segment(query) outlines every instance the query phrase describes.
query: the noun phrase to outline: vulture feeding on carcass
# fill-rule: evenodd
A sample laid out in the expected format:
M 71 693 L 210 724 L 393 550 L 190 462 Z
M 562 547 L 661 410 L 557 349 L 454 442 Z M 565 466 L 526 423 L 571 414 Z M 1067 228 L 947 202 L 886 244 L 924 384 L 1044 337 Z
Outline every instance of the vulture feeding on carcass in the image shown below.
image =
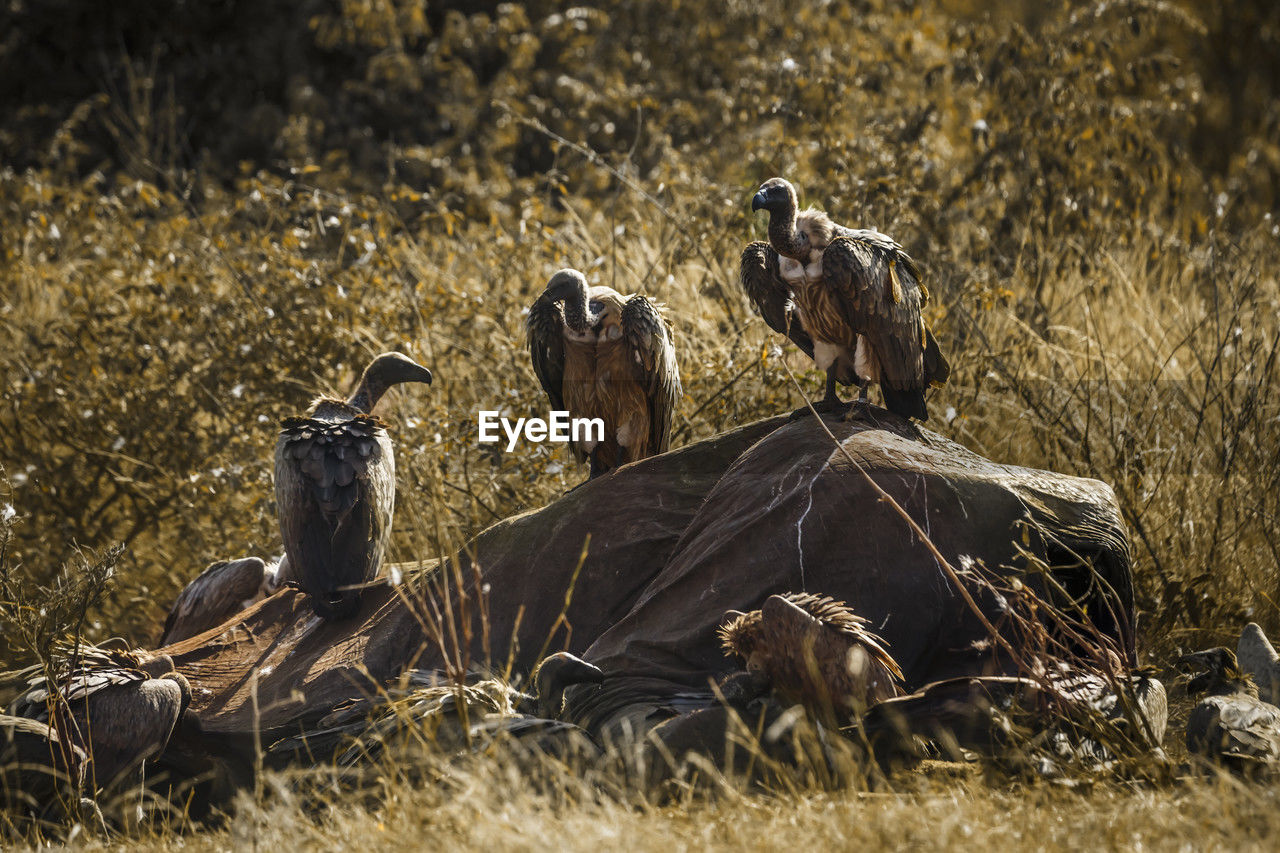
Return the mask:
M 165 646 L 194 636 L 224 623 L 234 615 L 273 592 L 275 576 L 262 559 L 255 557 L 233 560 L 225 560 L 212 563 L 195 579 L 184 588 L 174 603 L 166 620 L 159 644 Z
M 1187 682 L 1188 695 L 1206 694 L 1190 712 L 1186 732 L 1186 746 L 1190 754 L 1200 756 L 1215 764 L 1242 771 L 1264 770 L 1280 756 L 1280 708 L 1259 699 L 1257 688 L 1249 677 L 1239 670 L 1235 654 L 1228 649 L 1219 647 L 1185 655 L 1179 660 L 1180 664 L 1197 666 L 1204 670 Z
M 621 465 L 664 452 L 669 448 L 672 416 L 682 392 L 671 331 L 658 306 L 643 295 L 623 295 L 606 286 L 590 286 L 582 273 L 572 269 L 559 270 L 530 308 L 527 324 L 528 343 L 534 370 L 555 411 L 567 411 L 573 419 L 600 419 L 604 424 L 603 435 L 579 435 L 569 444 L 580 461 L 590 461 L 590 477 L 599 476 Z
M 903 676 L 898 665 L 877 636 L 866 629 L 866 620 L 853 613 L 843 602 L 803 592 L 769 596 L 760 609 L 745 613 L 729 611 L 732 620 L 719 629 L 724 650 L 741 658 L 759 689 L 771 689 L 782 698 L 823 712 L 829 709 L 843 715 L 859 713 L 872 704 L 900 695 Z
M 376 577 L 390 539 L 395 495 L 395 470 L 392 444 L 382 421 L 370 414 L 385 391 L 396 383 L 431 382 L 432 372 L 397 352 L 379 355 L 366 369 L 355 391 L 347 401 L 323 396 L 314 402 L 307 417 L 286 418 L 275 449 L 275 482 L 278 516 L 291 579 L 307 592 L 314 612 L 325 619 L 338 619 L 353 613 L 359 602 L 362 588 Z
M 130 652 L 80 647 L 77 667 L 51 687 L 43 675 L 29 681 L 29 689 L 12 704 L 12 714 L 46 724 L 56 733 L 58 742 L 86 757 L 88 768 L 82 771 L 94 789 L 104 788 L 163 752 L 177 724 L 191 700 L 191 690 L 185 676 L 172 670 L 155 678 L 136 655 Z M 55 764 L 63 764 L 66 757 L 59 757 Z
M 849 415 L 865 407 L 867 387 L 872 381 L 880 386 L 887 409 L 901 416 L 927 420 L 924 390 L 946 382 L 951 370 L 921 312 L 929 299 L 914 262 L 894 240 L 878 231 L 850 229 L 836 224 L 823 212 L 812 208 L 798 213 L 796 189 L 783 178 L 766 180 L 752 200 L 752 209 L 769 211 L 768 242 L 751 242 L 741 255 L 741 284 L 767 324 L 796 343 L 827 375 L 825 397 L 814 407 L 823 413 L 843 410 L 834 385 L 860 385 L 859 405 L 849 408 Z

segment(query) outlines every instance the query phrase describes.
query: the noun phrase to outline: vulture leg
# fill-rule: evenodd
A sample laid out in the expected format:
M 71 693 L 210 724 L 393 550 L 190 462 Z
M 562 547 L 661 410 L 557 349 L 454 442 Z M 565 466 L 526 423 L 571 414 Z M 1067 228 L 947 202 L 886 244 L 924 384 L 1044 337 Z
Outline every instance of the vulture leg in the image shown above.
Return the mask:
M 843 418 L 844 421 L 865 420 L 875 423 L 876 419 L 872 414 L 868 395 L 869 381 L 862 379 L 858 379 L 859 393 L 857 398 L 850 406 Z
M 598 458 L 598 448 L 591 451 L 589 455 L 589 461 L 590 465 L 589 472 L 589 480 L 594 479 L 602 474 L 607 473 L 608 469 L 601 465 Z
M 848 410 L 851 404 L 841 401 L 836 391 L 836 369 L 834 365 L 827 370 L 826 389 L 822 400 L 801 407 L 792 413 L 791 420 L 798 420 L 809 415 L 811 409 L 820 414 L 842 414 Z

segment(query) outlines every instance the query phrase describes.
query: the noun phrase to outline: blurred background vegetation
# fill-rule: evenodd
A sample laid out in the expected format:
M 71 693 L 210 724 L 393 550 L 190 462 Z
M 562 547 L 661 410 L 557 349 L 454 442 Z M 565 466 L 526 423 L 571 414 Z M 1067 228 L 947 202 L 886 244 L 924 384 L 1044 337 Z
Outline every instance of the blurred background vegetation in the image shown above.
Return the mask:
M 0 572 L 38 584 L 123 542 L 114 586 L 86 632 L 149 644 L 175 592 L 212 559 L 278 552 L 269 457 L 280 417 L 298 413 L 317 391 L 346 391 L 372 353 L 399 348 L 435 369 L 436 385 L 393 392 L 382 414 L 395 425 L 400 491 L 394 559 L 434 556 L 509 513 L 543 504 L 585 476 L 563 449 L 531 446 L 511 456 L 475 443 L 475 411 L 499 406 L 521 415 L 546 409 L 523 348 L 523 311 L 556 267 L 578 265 L 596 280 L 668 302 L 687 393 L 675 430 L 678 444 L 799 405 L 782 359 L 817 393 L 821 377 L 754 316 L 736 286 L 738 251 L 763 231 L 748 202 L 760 180 L 780 173 L 843 224 L 887 230 L 919 260 L 934 298 L 930 318 L 957 368 L 952 385 L 932 396 L 930 426 L 995 459 L 1100 478 L 1115 487 L 1132 531 L 1145 638 L 1153 650 L 1226 638 L 1247 617 L 1280 628 L 1280 386 L 1277 381 L 1280 148 L 1280 5 L 1264 0 L 1074 3 L 639 0 L 588 5 L 394 0 L 7 0 L 0 10 L 0 438 Z

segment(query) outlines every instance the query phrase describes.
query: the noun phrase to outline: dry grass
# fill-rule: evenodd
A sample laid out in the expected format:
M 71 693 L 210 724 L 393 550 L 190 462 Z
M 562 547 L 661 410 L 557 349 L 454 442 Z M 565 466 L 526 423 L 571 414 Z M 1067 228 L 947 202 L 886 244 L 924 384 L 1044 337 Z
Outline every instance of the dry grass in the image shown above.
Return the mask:
M 488 763 L 451 779 L 446 791 L 391 783 L 359 803 L 333 795 L 318 801 L 282 792 L 261 809 L 246 799 L 224 826 L 183 837 L 183 849 L 330 849 L 347 845 L 368 849 L 406 849 L 428 844 L 448 849 L 524 850 L 671 849 L 843 849 L 851 847 L 941 849 L 1188 849 L 1269 849 L 1277 831 L 1277 789 L 1241 785 L 1230 780 L 1197 783 L 1175 789 L 1129 790 L 1106 787 L 1072 792 L 1051 786 L 999 787 L 943 765 L 895 793 L 723 794 L 670 804 L 654 804 L 603 797 L 566 797 L 531 791 L 519 774 Z M 177 839 L 170 833 L 143 833 L 127 841 L 130 849 L 171 849 Z
M 1280 365 L 1280 246 L 1267 192 L 1277 158 L 1265 116 L 1220 173 L 1187 154 L 1210 128 L 1219 81 L 1197 59 L 1218 30 L 1170 5 L 1130 1 L 1043 17 L 1021 8 L 1026 25 L 861 4 L 764 8 L 792 25 L 780 30 L 736 3 L 723 16 L 687 3 L 664 24 L 672 62 L 646 79 L 624 38 L 644 9 L 585 17 L 581 27 L 509 4 L 493 17 L 459 15 L 427 37 L 402 3 L 342 5 L 359 23 L 351 37 L 384 61 L 351 91 L 419 92 L 436 79 L 453 131 L 417 145 L 383 140 L 373 154 L 300 105 L 260 163 L 226 161 L 214 178 L 182 170 L 161 90 L 132 62 L 124 90 L 79 105 L 25 172 L 4 172 L 0 189 L 0 511 L 9 539 L 2 563 L 8 581 L 48 585 L 82 548 L 127 547 L 113 585 L 82 628 L 88 640 L 117 635 L 148 645 L 176 591 L 211 559 L 278 551 L 269 463 L 277 422 L 321 390 L 345 390 L 371 353 L 399 348 L 436 370 L 432 388 L 393 391 L 382 413 L 396 427 L 399 491 L 394 560 L 436 557 L 502 516 L 543 504 L 585 476 L 561 449 L 505 455 L 474 440 L 478 408 L 525 414 L 546 409 L 524 353 L 523 310 L 557 267 L 580 266 L 594 280 L 653 295 L 670 305 L 687 395 L 674 427 L 677 444 L 798 405 L 782 359 L 817 393 L 819 375 L 754 316 L 735 284 L 739 248 L 762 231 L 746 202 L 760 179 L 782 172 L 841 222 L 889 230 L 921 261 L 934 299 L 929 314 L 957 370 L 952 384 L 931 398 L 932 427 L 995 459 L 1096 477 L 1115 487 L 1133 536 L 1143 658 L 1161 666 L 1175 648 L 1229 641 L 1246 617 L 1280 629 Z M 369 796 L 273 779 L 262 810 L 247 802 L 223 825 L 140 832 L 140 846 L 369 845 L 524 847 L 909 844 L 923 846 L 1259 846 L 1276 828 L 1274 788 L 1207 784 L 1139 791 L 1102 785 L 1084 793 L 935 777 L 901 781 L 899 794 L 724 794 L 663 805 L 587 792 L 567 777 L 532 792 L 511 764 L 492 759 L 454 772 L 444 785 L 389 779 Z M 10 595 L 0 657 L 14 665 L 31 659 L 9 636 L 22 613 Z M 100 163 L 91 128 L 98 108 L 120 157 Z M 465 61 L 468 49 L 511 60 L 483 81 Z M 395 11 L 395 50 L 378 34 Z M 429 45 L 434 64 L 399 63 Z

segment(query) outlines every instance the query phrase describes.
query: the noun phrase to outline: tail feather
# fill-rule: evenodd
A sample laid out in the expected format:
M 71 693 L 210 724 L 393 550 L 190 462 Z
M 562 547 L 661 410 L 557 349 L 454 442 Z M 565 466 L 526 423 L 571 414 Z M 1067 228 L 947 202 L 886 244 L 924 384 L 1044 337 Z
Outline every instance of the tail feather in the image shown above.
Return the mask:
M 932 385 L 939 386 L 946 383 L 951 371 L 950 365 L 943 354 L 931 330 L 925 329 L 925 347 L 923 356 L 924 364 L 924 379 Z
M 906 418 L 915 418 L 921 421 L 928 421 L 928 414 L 923 389 L 893 389 L 886 383 L 881 383 L 881 389 L 886 408 L 892 412 Z

